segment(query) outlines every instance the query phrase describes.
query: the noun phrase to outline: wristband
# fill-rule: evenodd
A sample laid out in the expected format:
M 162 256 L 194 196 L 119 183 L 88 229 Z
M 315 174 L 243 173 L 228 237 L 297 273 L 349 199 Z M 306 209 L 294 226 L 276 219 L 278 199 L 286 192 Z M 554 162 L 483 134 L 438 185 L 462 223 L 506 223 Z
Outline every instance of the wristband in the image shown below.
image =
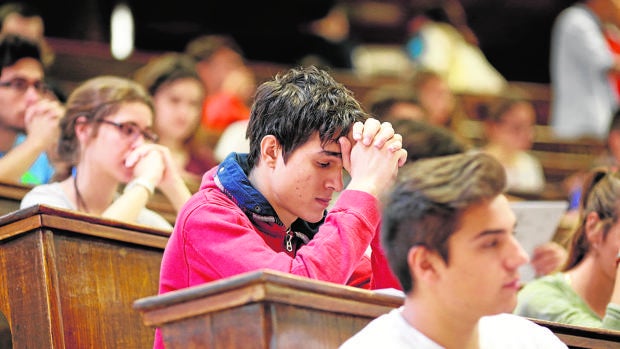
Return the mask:
M 142 178 L 138 177 L 129 182 L 125 187 L 123 191 L 123 193 L 125 193 L 137 185 L 138 185 L 144 188 L 148 191 L 149 195 L 153 195 L 155 190 L 154 185 L 152 184 L 148 181 Z

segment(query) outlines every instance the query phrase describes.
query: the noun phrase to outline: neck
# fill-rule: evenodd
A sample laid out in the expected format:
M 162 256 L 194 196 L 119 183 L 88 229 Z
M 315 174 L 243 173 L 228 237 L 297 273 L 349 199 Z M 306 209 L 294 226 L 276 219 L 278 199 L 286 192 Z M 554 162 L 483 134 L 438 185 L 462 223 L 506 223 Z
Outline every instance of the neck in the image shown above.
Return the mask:
M 587 255 L 582 262 L 568 272 L 570 279 L 571 286 L 576 293 L 587 303 L 590 308 L 602 318 L 604 316 L 606 307 L 610 300 L 613 290 L 614 284 L 614 280 L 607 276 L 593 256 Z
M 448 309 L 436 299 L 415 299 L 415 296 L 407 296 L 402 315 L 408 323 L 433 341 L 447 349 L 459 348 L 470 349 L 478 349 L 479 345 L 478 330 L 478 323 L 479 317 L 466 319 L 456 314 Z
M 180 140 L 172 138 L 164 137 L 160 135 L 160 137 L 158 141 L 158 144 L 165 146 L 171 150 L 176 150 L 185 148 L 184 142 Z
M 110 206 L 114 199 L 117 192 L 119 182 L 109 177 L 102 176 L 101 173 L 81 164 L 77 168 L 77 172 L 75 177 L 70 177 L 65 181 L 71 181 L 72 187 L 74 184 L 86 207 L 83 207 L 78 200 L 78 193 L 75 192 L 75 189 L 68 191 L 73 193 L 72 199 L 74 200 L 77 208 L 82 211 L 87 211 L 92 214 L 100 215 Z
M 286 227 L 290 227 L 291 225 L 297 218 L 290 215 L 284 214 L 277 203 L 277 202 L 271 195 L 272 191 L 271 186 L 269 182 L 264 179 L 273 175 L 269 173 L 270 169 L 262 166 L 260 164 L 252 169 L 250 171 L 248 178 L 253 187 L 261 193 L 267 200 L 276 212 L 279 218 Z

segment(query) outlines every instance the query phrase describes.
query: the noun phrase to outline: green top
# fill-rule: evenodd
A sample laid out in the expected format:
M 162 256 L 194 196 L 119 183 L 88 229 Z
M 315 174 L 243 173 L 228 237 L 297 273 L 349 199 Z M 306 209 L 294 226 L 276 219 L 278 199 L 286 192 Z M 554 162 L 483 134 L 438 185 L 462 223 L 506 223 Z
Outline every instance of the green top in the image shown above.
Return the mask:
M 527 317 L 580 326 L 620 330 L 620 305 L 611 303 L 608 304 L 605 315 L 602 320 L 570 286 L 566 273 L 555 273 L 532 281 L 525 285 L 518 295 L 518 304 L 514 311 L 515 314 Z

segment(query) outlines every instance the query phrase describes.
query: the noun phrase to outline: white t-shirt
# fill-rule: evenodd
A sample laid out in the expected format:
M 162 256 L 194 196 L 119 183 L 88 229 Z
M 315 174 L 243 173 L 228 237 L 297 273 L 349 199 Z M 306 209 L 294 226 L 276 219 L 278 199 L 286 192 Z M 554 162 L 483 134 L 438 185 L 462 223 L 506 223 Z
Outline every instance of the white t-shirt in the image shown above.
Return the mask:
M 69 199 L 58 182 L 36 186 L 29 192 L 25 195 L 20 204 L 20 208 L 30 207 L 38 204 L 42 204 L 65 209 L 78 210 Z M 171 230 L 172 228 L 171 224 L 160 215 L 155 212 L 145 208 L 142 208 L 135 223 L 165 230 Z
M 549 329 L 538 325 L 522 317 L 510 314 L 501 314 L 481 318 L 479 324 L 480 349 L 529 349 L 538 348 L 543 349 L 568 348 Z M 371 322 L 359 332 L 341 345 L 339 349 L 362 349 L 366 348 L 397 349 L 407 348 L 426 349 L 442 349 L 442 347 L 408 324 L 402 315 L 402 307 L 401 307 L 379 317 Z

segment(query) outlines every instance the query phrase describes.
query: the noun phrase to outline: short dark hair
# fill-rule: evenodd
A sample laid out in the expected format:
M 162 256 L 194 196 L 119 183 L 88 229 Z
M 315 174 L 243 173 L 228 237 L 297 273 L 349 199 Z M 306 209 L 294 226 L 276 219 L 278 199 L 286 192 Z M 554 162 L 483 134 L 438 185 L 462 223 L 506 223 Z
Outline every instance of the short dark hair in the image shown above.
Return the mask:
M 43 64 L 41 60 L 41 53 L 39 45 L 35 42 L 20 36 L 11 34 L 0 36 L 0 74 L 3 69 L 14 65 L 18 61 L 25 58 L 32 58 L 40 62 L 43 69 Z
M 274 135 L 283 148 L 284 162 L 292 152 L 307 141 L 317 131 L 322 145 L 338 140 L 342 136 L 346 136 L 355 121 L 364 121 L 367 117 L 366 113 L 350 91 L 341 84 L 337 82 L 325 71 L 312 66 L 305 68 L 292 69 L 283 75 L 278 75 L 272 80 L 264 83 L 258 87 L 252 107 L 246 136 L 250 142 L 250 150 L 248 160 L 250 167 L 257 165 L 260 157 L 260 145 L 263 138 L 268 135 Z
M 384 204 L 381 239 L 390 265 L 406 293 L 413 289 L 414 283 L 407 261 L 408 253 L 412 246 L 420 245 L 439 253 L 446 263 L 449 263 L 448 241 L 451 235 L 460 228 L 462 213 L 473 205 L 489 201 L 501 194 L 506 188 L 506 177 L 504 167 L 492 156 L 482 153 L 466 153 L 420 160 L 407 166 L 400 171 L 397 182 L 383 199 Z

